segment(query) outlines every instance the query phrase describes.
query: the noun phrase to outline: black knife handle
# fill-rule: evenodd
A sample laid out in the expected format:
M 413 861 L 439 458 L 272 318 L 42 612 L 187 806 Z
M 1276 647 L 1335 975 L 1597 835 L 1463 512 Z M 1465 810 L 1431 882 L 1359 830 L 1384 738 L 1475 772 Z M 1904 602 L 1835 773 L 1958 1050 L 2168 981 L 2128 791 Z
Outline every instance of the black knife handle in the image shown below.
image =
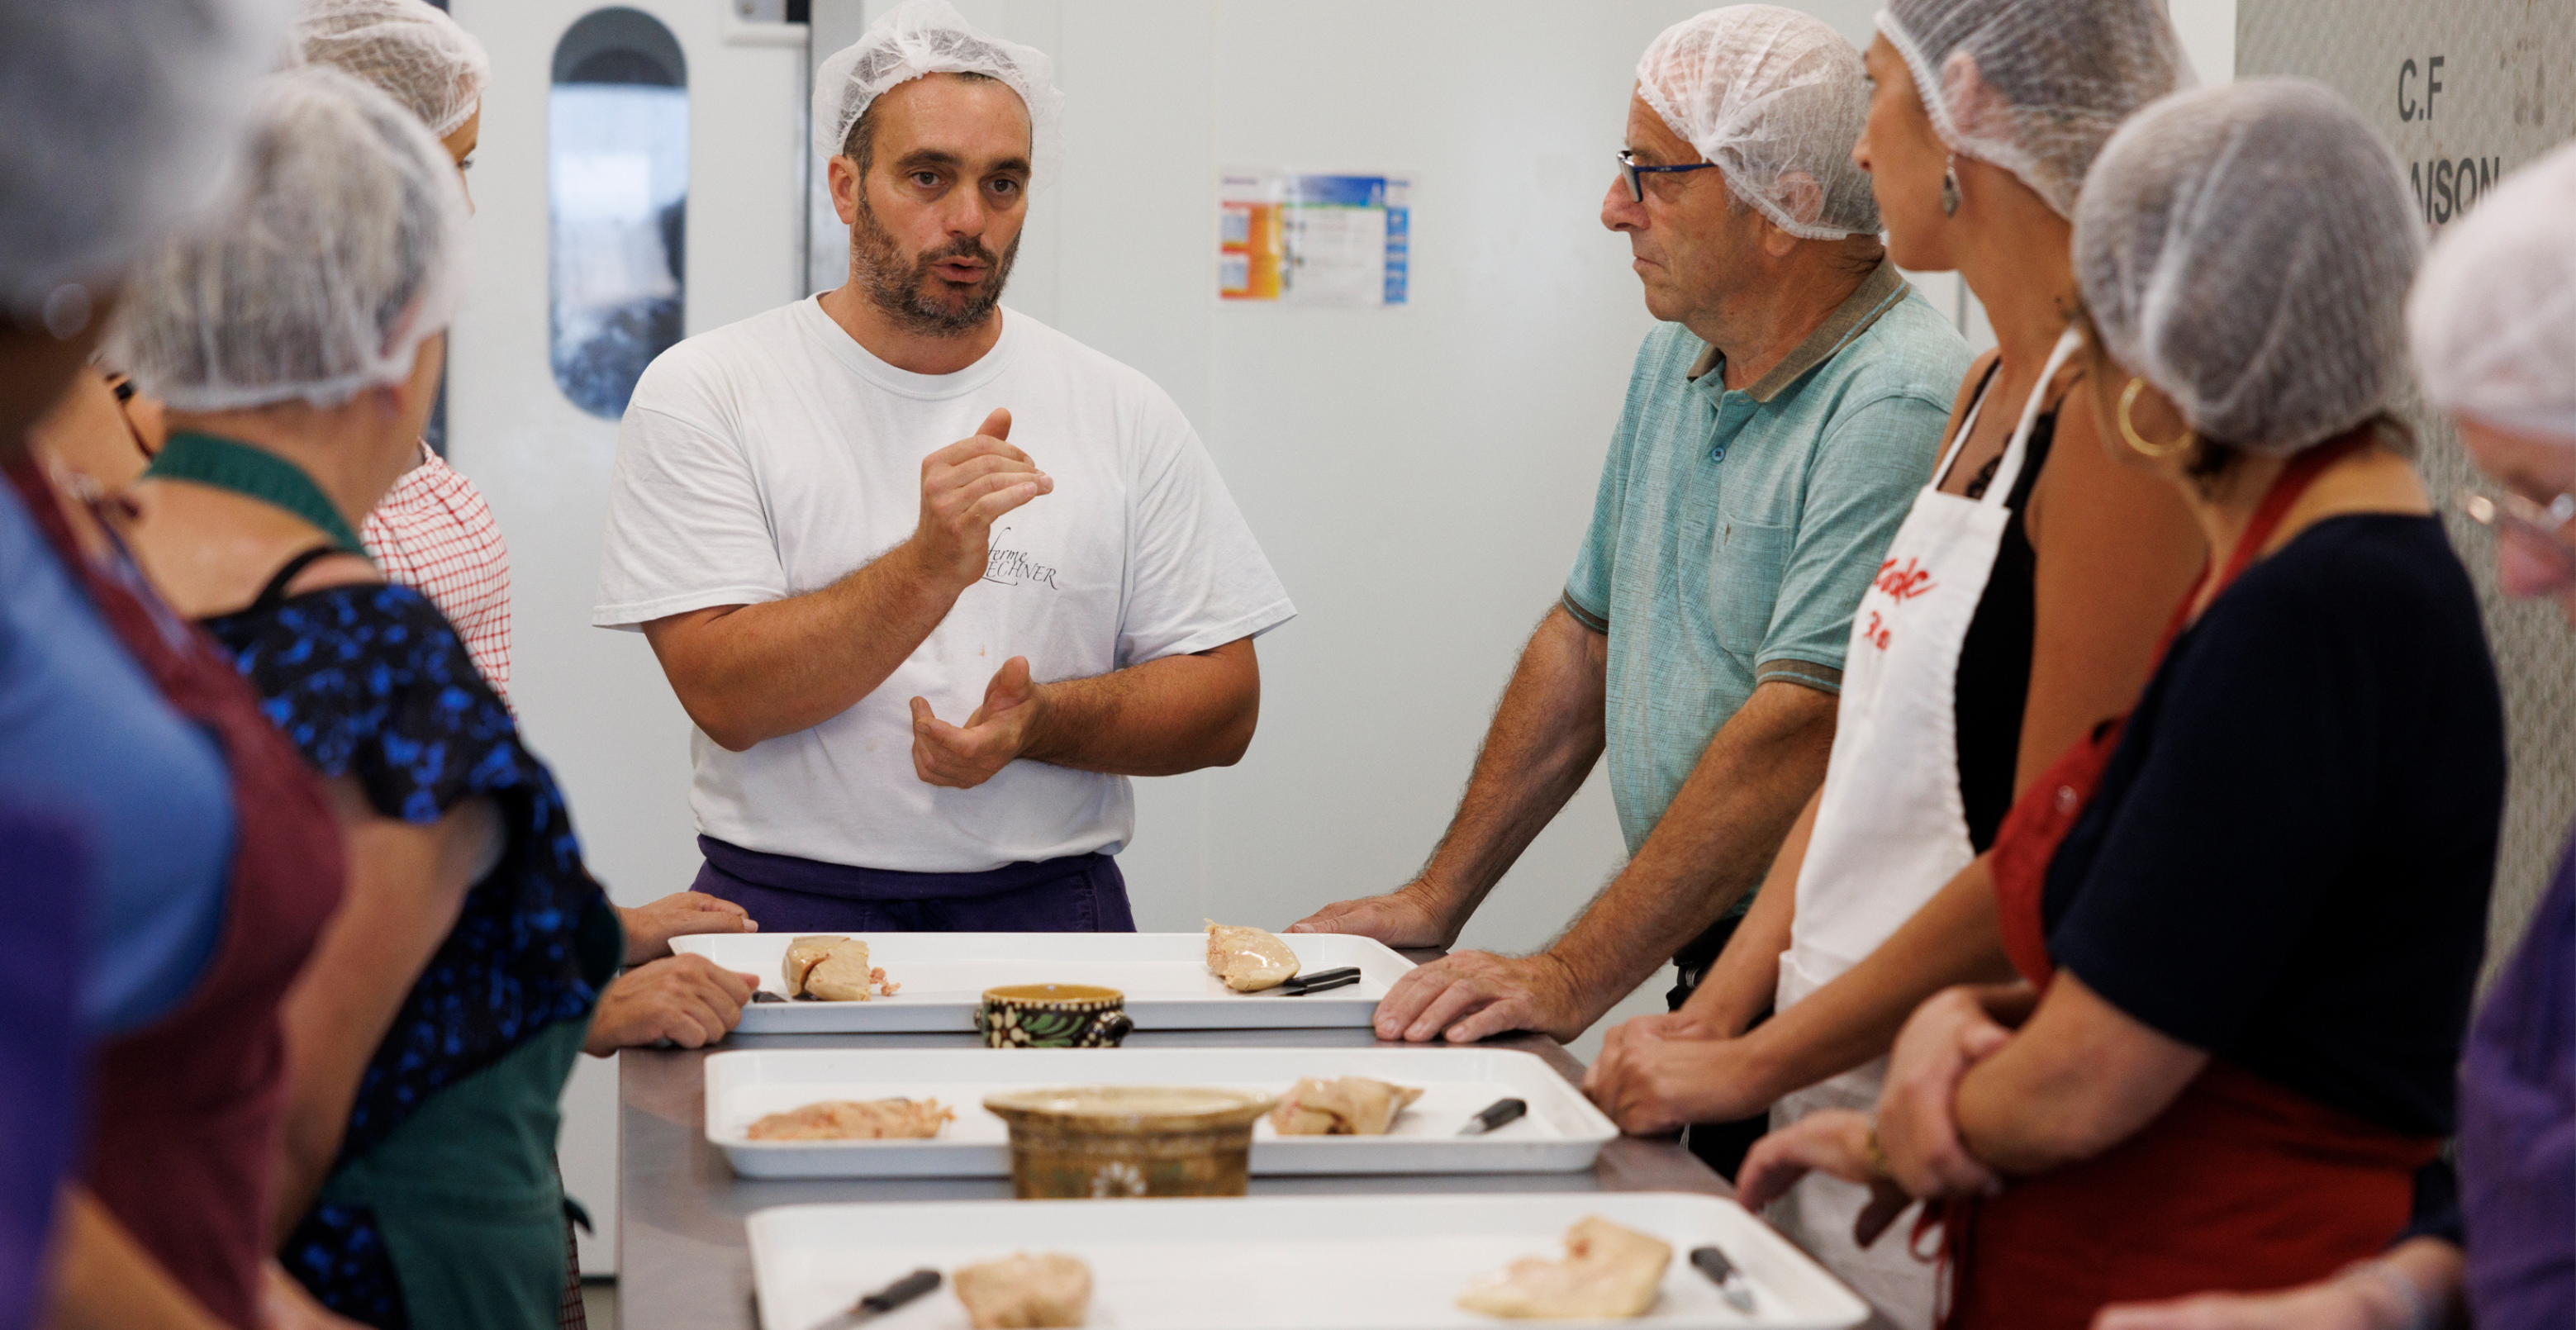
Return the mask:
M 942 1282 L 942 1274 L 934 1268 L 921 1268 L 884 1288 L 859 1298 L 858 1309 L 880 1314 L 894 1310 L 938 1288 Z
M 1473 1120 L 1482 1124 L 1484 1131 L 1489 1132 L 1525 1115 L 1529 1106 L 1524 1100 L 1517 1098 L 1504 1098 L 1489 1106 L 1475 1115 Z

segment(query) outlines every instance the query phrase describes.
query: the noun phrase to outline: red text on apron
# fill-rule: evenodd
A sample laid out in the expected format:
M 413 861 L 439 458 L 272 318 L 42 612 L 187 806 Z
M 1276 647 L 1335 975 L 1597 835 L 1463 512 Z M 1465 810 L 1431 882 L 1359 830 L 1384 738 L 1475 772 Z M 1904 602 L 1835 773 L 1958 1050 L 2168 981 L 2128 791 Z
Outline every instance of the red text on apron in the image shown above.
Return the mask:
M 319 781 L 262 712 L 256 695 L 203 632 L 105 574 L 80 549 L 47 481 L 29 464 L 8 469 L 41 531 L 83 583 L 101 617 L 173 708 L 215 736 L 228 770 L 237 826 L 220 941 L 203 977 L 171 1015 L 94 1050 L 85 1182 L 157 1263 L 222 1321 L 245 1330 L 256 1325 L 261 1266 L 266 1257 L 286 1086 L 281 1002 L 340 900 L 345 876 L 342 844 Z
M 2136 1135 L 2093 1158 L 2013 1183 L 1999 1197 L 1949 1208 L 1950 1252 L 1956 1285 L 1947 1330 L 2083 1330 L 2107 1303 L 2179 1296 L 2202 1291 L 2279 1288 L 2316 1279 L 2383 1249 L 2409 1220 L 2413 1171 L 2432 1158 L 2439 1142 L 2402 1135 L 2273 1084 L 2225 1061 L 2213 1060 L 2165 1112 Z M 2126 718 L 2105 723 L 2035 780 L 2001 825 L 1990 858 L 2005 949 L 2021 975 L 2044 988 L 2055 972 L 2046 941 L 2043 901 L 2048 864 L 2098 787 Z M 2358 438 L 2309 450 L 2280 474 L 2216 580 L 2220 592 L 2248 566 L 2313 479 L 2362 442 Z M 2178 609 L 2164 639 L 2168 648 L 2187 620 L 2195 591 Z

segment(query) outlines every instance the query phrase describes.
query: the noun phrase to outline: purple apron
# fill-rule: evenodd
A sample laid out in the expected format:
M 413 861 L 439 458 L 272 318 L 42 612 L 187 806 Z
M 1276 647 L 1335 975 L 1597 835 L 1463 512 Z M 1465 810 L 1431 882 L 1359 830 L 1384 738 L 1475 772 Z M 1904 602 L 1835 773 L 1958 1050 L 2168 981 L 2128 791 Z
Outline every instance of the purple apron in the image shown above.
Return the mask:
M 2470 1307 L 2479 1330 L 2564 1330 L 2576 1315 L 2576 846 L 2571 846 L 2530 924 L 2526 939 L 2495 985 L 2471 1030 L 2463 1061 L 2459 1133 L 2461 1205 Z
M 984 872 L 928 873 L 860 868 L 750 850 L 702 835 L 697 839 L 706 861 L 692 889 L 740 904 L 766 933 L 863 932 L 1134 932 L 1135 927 L 1122 876 L 1112 855 L 1097 853 L 1010 864 Z
M 0 1261 L 0 1330 L 23 1330 L 33 1324 L 57 1190 L 74 1163 L 80 1076 L 76 1000 L 80 990 L 78 920 L 90 890 L 90 858 L 73 824 L 15 804 L 0 807 L 0 973 L 0 1010 L 9 1014 L 0 1028 Z

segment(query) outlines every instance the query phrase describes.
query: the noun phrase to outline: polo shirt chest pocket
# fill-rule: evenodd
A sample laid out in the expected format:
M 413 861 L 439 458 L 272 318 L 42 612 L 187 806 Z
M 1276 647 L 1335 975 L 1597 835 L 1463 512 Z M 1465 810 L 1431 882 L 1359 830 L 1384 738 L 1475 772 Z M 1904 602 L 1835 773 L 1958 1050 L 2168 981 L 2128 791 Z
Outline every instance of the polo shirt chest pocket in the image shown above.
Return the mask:
M 1708 531 L 1704 557 L 1684 561 L 1684 591 L 1692 603 L 1702 606 L 1717 645 L 1750 667 L 1767 639 L 1794 539 L 1794 527 L 1787 523 L 1759 522 L 1721 509 Z

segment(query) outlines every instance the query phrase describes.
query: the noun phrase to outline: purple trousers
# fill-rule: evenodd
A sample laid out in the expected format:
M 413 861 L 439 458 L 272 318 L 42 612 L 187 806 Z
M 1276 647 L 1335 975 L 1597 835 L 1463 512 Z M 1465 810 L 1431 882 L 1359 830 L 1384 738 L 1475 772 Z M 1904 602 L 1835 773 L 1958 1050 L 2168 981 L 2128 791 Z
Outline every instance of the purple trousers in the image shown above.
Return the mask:
M 706 860 L 692 888 L 742 905 L 765 933 L 864 932 L 1134 932 L 1135 927 L 1122 876 L 1112 855 L 1096 853 L 1012 864 L 980 873 L 926 873 L 860 868 L 750 850 L 702 835 L 697 840 Z

